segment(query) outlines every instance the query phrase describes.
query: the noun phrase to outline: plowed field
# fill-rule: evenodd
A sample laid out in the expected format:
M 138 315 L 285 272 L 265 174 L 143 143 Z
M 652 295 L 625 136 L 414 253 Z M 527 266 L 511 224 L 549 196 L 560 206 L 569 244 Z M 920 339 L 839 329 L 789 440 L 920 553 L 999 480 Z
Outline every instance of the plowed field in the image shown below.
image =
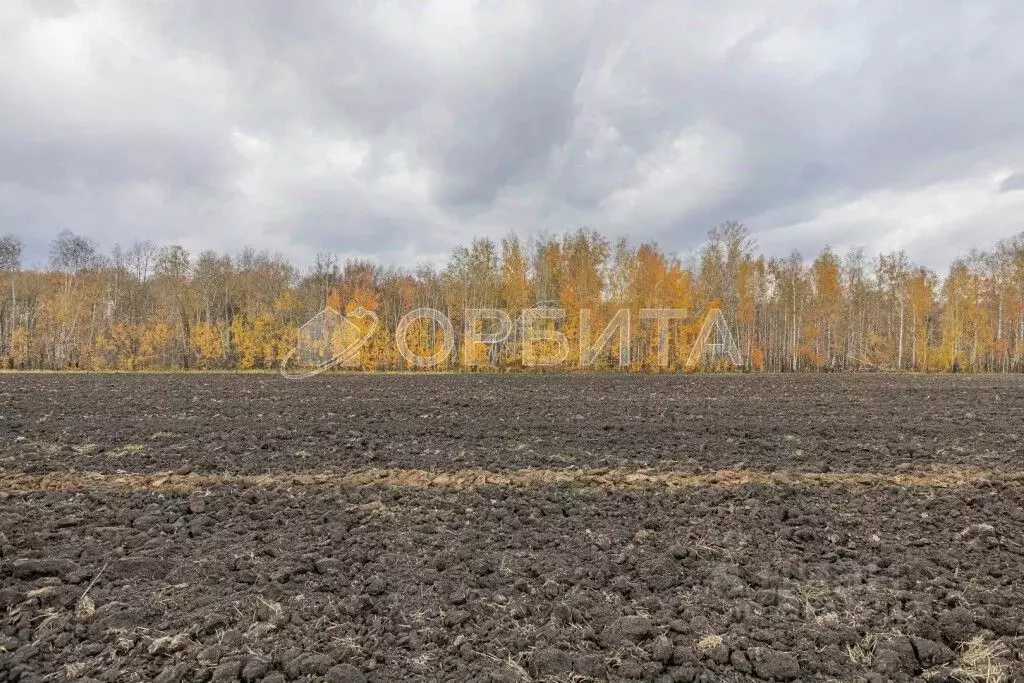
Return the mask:
M 667 680 L 1024 681 L 1024 378 L 988 376 L 864 376 L 332 375 L 294 382 L 270 375 L 6 375 L 0 375 L 0 681 L 86 680 L 127 681 Z

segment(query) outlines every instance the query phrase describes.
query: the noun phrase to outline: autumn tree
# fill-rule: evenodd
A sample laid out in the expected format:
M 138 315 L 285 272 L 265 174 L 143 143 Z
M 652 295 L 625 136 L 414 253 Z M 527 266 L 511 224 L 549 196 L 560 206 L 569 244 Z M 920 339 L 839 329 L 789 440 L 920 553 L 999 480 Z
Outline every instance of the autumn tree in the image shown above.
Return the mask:
M 909 309 L 911 336 L 911 368 L 916 370 L 921 369 L 929 369 L 929 356 L 935 294 L 936 276 L 925 267 L 916 267 L 910 274 L 907 281 L 907 300 Z
M 84 349 L 79 338 L 86 303 L 77 295 L 88 273 L 98 265 L 100 261 L 94 241 L 65 229 L 52 241 L 50 258 L 54 271 L 61 274 L 62 287 L 51 294 L 52 298 L 46 310 L 52 326 L 50 354 L 55 367 L 62 368 L 77 364 Z
M 823 366 L 832 369 L 837 366 L 837 355 L 841 350 L 837 343 L 844 304 L 844 294 L 841 279 L 841 261 L 827 245 L 811 265 L 811 274 L 813 293 L 813 302 L 812 307 L 815 330 L 815 365 L 819 367 Z
M 24 245 L 21 239 L 13 234 L 6 234 L 0 237 L 0 274 L 6 277 L 9 293 L 9 297 L 0 298 L 0 341 L 0 357 L 6 356 L 9 360 L 11 366 L 13 366 L 13 358 L 14 334 L 17 323 L 17 311 L 16 280 L 21 266 L 21 262 Z

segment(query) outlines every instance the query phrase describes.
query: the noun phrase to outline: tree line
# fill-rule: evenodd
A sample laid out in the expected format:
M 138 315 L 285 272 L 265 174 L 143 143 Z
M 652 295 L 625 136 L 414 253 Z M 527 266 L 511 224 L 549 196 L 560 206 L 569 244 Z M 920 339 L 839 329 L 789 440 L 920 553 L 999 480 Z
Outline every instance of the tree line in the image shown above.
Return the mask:
M 309 267 L 301 270 L 279 255 L 247 248 L 236 254 L 190 253 L 180 246 L 141 241 L 103 253 L 91 239 L 65 230 L 52 241 L 47 269 L 23 269 L 23 241 L 15 235 L 0 236 L 0 367 L 11 369 L 274 369 L 296 344 L 298 328 L 327 305 L 343 313 L 362 307 L 377 314 L 381 326 L 358 360 L 365 369 L 407 369 L 393 339 L 399 319 L 412 308 L 427 307 L 444 312 L 458 328 L 470 308 L 499 308 L 514 316 L 536 305 L 564 308 L 565 320 L 551 324 L 566 336 L 573 360 L 582 341 L 591 342 L 621 308 L 637 315 L 642 308 L 685 308 L 691 315 L 669 322 L 669 370 L 681 370 L 709 311 L 722 310 L 748 372 L 873 370 L 1015 372 L 1024 371 L 1024 233 L 956 259 L 943 274 L 912 262 L 902 251 L 870 255 L 858 247 L 841 254 L 827 247 L 810 260 L 796 251 L 783 258 L 758 255 L 754 238 L 742 223 L 726 222 L 709 231 L 703 247 L 685 258 L 665 252 L 656 243 L 613 240 L 586 228 L 558 235 L 539 234 L 524 241 L 513 233 L 500 240 L 477 238 L 453 250 L 446 263 L 406 269 L 320 252 Z M 662 371 L 656 325 L 637 326 L 629 341 L 632 371 Z M 470 349 L 474 367 L 521 368 L 522 341 L 512 338 L 504 344 Z M 409 329 L 408 346 L 427 356 L 440 346 L 438 331 L 426 323 Z M 618 338 L 603 349 L 596 366 L 618 367 Z M 459 348 L 445 367 L 463 367 L 464 349 Z M 586 328 L 581 330 L 579 311 L 589 310 Z M 725 368 L 720 359 L 708 369 Z

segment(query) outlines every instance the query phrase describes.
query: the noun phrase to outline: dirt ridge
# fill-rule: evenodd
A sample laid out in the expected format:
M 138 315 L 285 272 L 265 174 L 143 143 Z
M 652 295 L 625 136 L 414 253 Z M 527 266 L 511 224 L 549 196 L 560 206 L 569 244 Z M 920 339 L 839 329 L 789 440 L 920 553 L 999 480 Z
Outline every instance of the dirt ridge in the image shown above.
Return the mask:
M 90 489 L 188 491 L 219 486 L 266 487 L 353 487 L 374 486 L 463 489 L 492 485 L 520 488 L 543 486 L 567 486 L 575 489 L 639 490 L 691 487 L 787 486 L 808 488 L 885 486 L 955 488 L 997 482 L 1001 485 L 1019 485 L 1024 483 L 1024 470 L 1007 471 L 976 468 L 939 468 L 900 472 L 769 472 L 731 468 L 702 473 L 675 471 L 649 471 L 619 468 L 509 469 L 470 468 L 451 470 L 403 468 L 367 468 L 345 472 L 302 472 L 260 475 L 179 473 L 165 472 L 150 474 L 124 473 L 105 473 L 96 471 L 0 474 L 0 489 L 9 492 L 72 491 Z

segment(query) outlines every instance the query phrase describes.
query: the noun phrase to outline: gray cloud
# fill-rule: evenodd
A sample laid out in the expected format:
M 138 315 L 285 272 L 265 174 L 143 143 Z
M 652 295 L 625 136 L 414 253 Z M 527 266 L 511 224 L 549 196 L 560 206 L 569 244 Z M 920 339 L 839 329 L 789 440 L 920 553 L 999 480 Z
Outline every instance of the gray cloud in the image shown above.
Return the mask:
M 1004 180 L 1000 186 L 1000 192 L 1012 192 L 1022 190 L 1024 190 L 1024 172 L 1016 172 Z
M 638 8 L 625 2 L 428 3 L 204 2 L 144 3 L 124 0 L 71 4 L 14 0 L 0 9 L 0 228 L 22 233 L 38 260 L 51 236 L 68 227 L 108 245 L 139 237 L 231 251 L 244 242 L 304 261 L 321 248 L 405 265 L 440 254 L 473 236 L 589 227 L 682 251 L 698 246 L 710 226 L 727 219 L 745 220 L 770 253 L 813 252 L 825 243 L 902 249 L 937 266 L 968 248 L 1019 231 L 1020 158 L 1024 158 L 1024 101 L 1014 84 L 1024 82 L 1024 53 L 1016 47 L 1024 22 L 1024 6 L 1006 1 L 885 3 L 863 0 L 818 7 L 796 0 L 768 4 L 747 0 L 711 4 L 654 0 Z

